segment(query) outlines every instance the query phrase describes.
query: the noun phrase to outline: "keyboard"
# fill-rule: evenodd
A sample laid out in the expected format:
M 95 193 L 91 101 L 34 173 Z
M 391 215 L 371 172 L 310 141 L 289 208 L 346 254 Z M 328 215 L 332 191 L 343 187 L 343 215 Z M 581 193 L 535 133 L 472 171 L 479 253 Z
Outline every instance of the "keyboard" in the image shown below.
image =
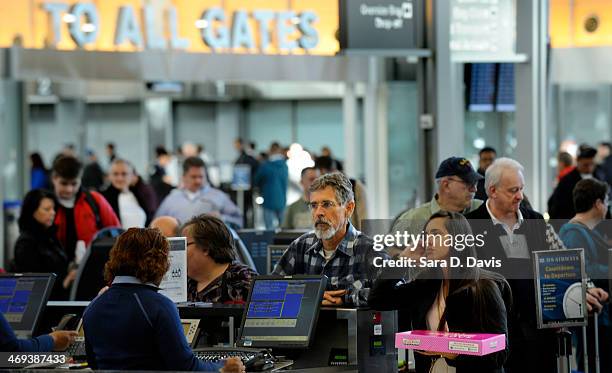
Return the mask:
M 247 371 L 263 371 L 272 369 L 274 366 L 274 362 L 278 360 L 268 350 L 245 348 L 235 348 L 214 347 L 210 348 L 205 348 L 195 349 L 194 353 L 197 358 L 204 361 L 213 362 L 222 361 L 232 357 L 236 357 L 240 358 Z
M 263 352 L 258 349 L 239 348 L 223 347 L 212 347 L 210 348 L 202 348 L 194 349 L 194 353 L 197 358 L 204 361 L 218 361 L 225 360 L 232 357 L 236 357 L 240 358 L 245 365 L 250 361 L 254 359 Z
M 85 341 L 76 341 L 73 343 L 66 349 L 65 354 L 70 357 L 74 357 L 78 358 L 87 356 L 86 355 Z

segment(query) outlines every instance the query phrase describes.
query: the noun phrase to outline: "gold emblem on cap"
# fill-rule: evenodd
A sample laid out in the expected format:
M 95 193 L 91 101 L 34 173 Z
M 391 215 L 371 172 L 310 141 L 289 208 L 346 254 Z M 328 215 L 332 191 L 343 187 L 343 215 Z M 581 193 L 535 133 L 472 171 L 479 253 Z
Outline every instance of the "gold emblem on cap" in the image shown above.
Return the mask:
M 468 165 L 469 167 L 470 165 L 470 161 L 464 158 L 459 161 L 459 165 L 464 166 Z

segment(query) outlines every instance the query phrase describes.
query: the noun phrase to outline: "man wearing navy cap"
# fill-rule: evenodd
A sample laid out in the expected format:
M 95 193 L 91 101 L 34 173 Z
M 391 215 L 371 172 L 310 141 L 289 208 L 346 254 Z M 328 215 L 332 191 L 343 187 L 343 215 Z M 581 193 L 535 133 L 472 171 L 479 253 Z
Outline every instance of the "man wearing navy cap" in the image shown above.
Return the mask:
M 469 160 L 459 157 L 450 157 L 441 163 L 435 175 L 435 179 L 437 186 L 437 192 L 433 197 L 431 201 L 402 213 L 395 221 L 391 232 L 405 232 L 416 235 L 422 231 L 425 224 L 430 216 L 442 210 L 455 212 L 465 214 L 478 208 L 483 202 L 474 198 L 477 188 L 477 184 L 479 180 L 483 179 L 483 176 L 476 172 L 472 166 Z M 394 252 L 389 254 L 393 256 Z

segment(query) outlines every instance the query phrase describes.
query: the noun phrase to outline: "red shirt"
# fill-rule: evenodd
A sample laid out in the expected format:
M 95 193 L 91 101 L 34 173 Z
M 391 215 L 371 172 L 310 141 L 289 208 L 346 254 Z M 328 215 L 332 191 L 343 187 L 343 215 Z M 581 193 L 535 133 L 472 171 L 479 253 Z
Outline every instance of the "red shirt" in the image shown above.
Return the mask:
M 86 199 L 85 192 L 79 191 L 74 206 L 74 219 L 76 230 L 77 240 L 83 240 L 88 246 L 99 228 L 96 225 L 96 219 L 93 211 Z M 98 206 L 102 228 L 107 227 L 120 227 L 121 223 L 114 212 L 112 208 L 102 195 L 94 191 L 89 191 Z M 67 235 L 66 209 L 60 204 L 58 204 L 55 220 L 55 224 L 57 227 L 57 238 L 68 252 L 73 251 L 75 248 L 66 248 L 66 233 Z
M 575 166 L 568 166 L 559 171 L 559 172 L 557 176 L 557 182 L 558 182 L 566 175 L 574 170 Z

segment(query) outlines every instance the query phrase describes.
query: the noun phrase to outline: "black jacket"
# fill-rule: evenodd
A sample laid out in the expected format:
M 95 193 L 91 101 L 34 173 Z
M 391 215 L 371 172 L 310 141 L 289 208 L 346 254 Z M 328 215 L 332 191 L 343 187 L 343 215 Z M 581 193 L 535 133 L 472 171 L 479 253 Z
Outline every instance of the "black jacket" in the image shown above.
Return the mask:
M 513 233 L 524 235 L 528 246 L 529 258 L 524 259 L 508 258 L 499 238 L 507 234 L 500 225 L 494 225 L 488 212 L 485 203 L 477 209 L 465 215 L 470 223 L 474 235 L 483 234 L 485 245 L 477 250 L 478 259 L 490 259 L 494 257 L 501 260 L 502 267 L 495 270 L 507 278 L 512 291 L 514 307 L 508 316 L 509 336 L 511 352 L 507 364 L 513 367 L 524 366 L 525 362 L 531 360 L 538 363 L 529 365 L 538 372 L 553 372 L 556 363 L 554 353 L 555 334 L 553 329 L 537 329 L 537 322 L 535 288 L 533 277 L 533 270 L 532 251 L 549 250 L 546 240 L 546 224 L 541 214 L 532 210 L 519 207 L 525 222 Z
M 502 267 L 497 271 L 508 279 L 516 306 L 514 310 L 517 317 L 535 328 L 536 324 L 535 301 L 535 290 L 533 282 L 533 266 L 531 255 L 532 251 L 548 250 L 545 233 L 546 229 L 545 221 L 540 213 L 520 207 L 524 222 L 514 234 L 525 234 L 529 252 L 529 259 L 518 259 L 508 258 L 501 243 L 499 237 L 507 235 L 500 225 L 494 226 L 485 204 L 482 204 L 479 208 L 465 215 L 469 222 L 475 235 L 484 234 L 485 245 L 477 250 L 478 259 L 501 259 Z
M 55 236 L 55 228 L 45 230 L 42 226 L 22 230 L 15 244 L 15 256 L 13 266 L 14 272 L 55 273 L 57 276 L 52 293 L 50 297 L 51 300 L 68 300 L 69 291 L 63 288 L 63 282 L 67 274 L 68 270 L 69 261 L 60 243 Z
M 483 178 L 477 181 L 477 190 L 474 197 L 475 199 L 479 199 L 483 201 L 486 201 L 488 197 L 486 193 L 485 184 L 485 179 Z M 482 169 L 479 168 L 477 171 L 480 175 L 484 177 L 486 171 Z
M 490 285 L 481 287 L 486 294 L 481 294 L 485 300 L 486 315 L 482 315 L 482 309 L 478 307 L 475 301 L 476 295 L 471 287 L 453 291 L 447 296 L 445 313 L 449 331 L 471 333 L 481 333 L 508 334 L 507 323 L 507 309 L 511 307 L 512 299 L 510 288 L 507 282 L 501 278 L 496 280 L 481 279 L 481 285 Z M 398 280 L 378 279 L 369 293 L 368 304 L 375 309 L 380 310 L 400 309 L 402 317 L 409 317 L 412 330 L 428 330 L 426 315 L 434 302 L 441 286 L 441 280 L 429 279 L 420 279 L 407 283 L 398 283 Z M 483 373 L 504 372 L 503 366 L 509 352 L 508 342 L 505 350 L 481 357 L 462 355 L 453 360 L 447 360 L 448 364 L 456 367 L 458 373 Z M 415 353 L 416 369 L 417 373 L 425 373 L 429 372 L 433 357 Z
M 548 201 L 548 212 L 552 220 L 553 219 L 557 219 L 570 220 L 575 214 L 572 192 L 575 186 L 582 178 L 578 170 L 575 167 L 571 172 L 564 176 L 559 182 Z
M 104 178 L 105 174 L 98 162 L 93 162 L 86 165 L 83 170 L 82 180 L 82 184 L 83 188 L 90 189 L 99 190 L 103 186 L 104 182 Z
M 139 178 L 139 180 L 134 186 L 130 186 L 130 190 L 134 195 L 140 206 L 145 212 L 146 216 L 146 221 L 145 226 L 148 226 L 154 215 L 157 208 L 157 199 L 155 191 L 150 186 L 146 184 Z M 101 193 L 110 204 L 118 218 L 121 219 L 118 200 L 120 191 L 111 184 L 109 184 Z
M 571 172 L 564 176 L 559 182 L 548 201 L 548 210 L 551 219 L 559 219 L 566 221 L 574 217 L 575 211 L 573 201 L 573 190 L 577 183 L 582 180 L 580 172 L 575 167 Z M 594 174 L 594 178 L 605 182 L 606 177 L 601 170 L 597 170 Z M 560 229 L 561 222 L 555 222 L 555 227 Z
M 612 185 L 612 155 L 610 155 L 605 158 L 603 162 L 600 166 L 599 168 L 604 177 L 608 184 Z

